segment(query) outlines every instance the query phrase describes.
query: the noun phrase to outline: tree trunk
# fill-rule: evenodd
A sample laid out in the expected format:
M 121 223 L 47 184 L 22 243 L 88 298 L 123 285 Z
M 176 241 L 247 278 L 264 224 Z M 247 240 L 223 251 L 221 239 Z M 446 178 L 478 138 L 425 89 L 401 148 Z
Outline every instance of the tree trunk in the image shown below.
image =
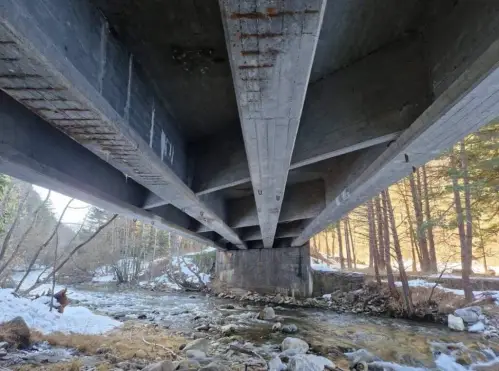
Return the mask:
M 369 200 L 367 204 L 367 212 L 369 232 L 369 236 L 370 254 L 372 255 L 372 259 L 370 258 L 370 262 L 372 260 L 374 269 L 375 273 L 375 277 L 378 284 L 381 284 L 381 278 L 379 272 L 379 263 L 378 250 L 376 244 L 376 235 L 374 219 L 374 215 L 373 204 L 372 200 Z
M 457 174 L 452 174 L 451 178 L 453 187 L 454 201 L 457 217 L 457 222 L 460 242 L 461 250 L 462 281 L 462 284 L 466 301 L 471 302 L 473 299 L 473 295 L 470 278 L 471 268 L 471 252 L 468 246 L 466 236 L 466 232 L 464 224 L 464 218 L 459 187 Z M 453 162 L 457 164 L 457 160 Z
M 332 256 L 333 260 L 335 256 L 335 236 L 336 238 L 335 233 L 334 226 L 332 225 L 329 227 L 331 228 L 332 242 Z
M 347 219 L 345 219 L 344 222 L 344 232 L 345 246 L 347 258 L 347 265 L 348 269 L 351 269 L 352 267 L 352 261 L 349 238 L 348 230 L 348 226 Z
M 2 245 L 0 249 L 0 263 L 4 258 L 7 250 L 9 246 L 12 235 L 18 223 L 26 201 L 30 193 L 30 189 L 24 193 L 22 198 L 19 202 L 14 219 L 7 232 L 4 238 Z
M 376 195 L 375 200 L 376 216 L 378 231 L 377 229 L 378 237 L 378 242 L 377 242 L 379 262 L 379 269 L 383 271 L 386 269 L 385 255 L 384 246 L 385 245 L 383 235 L 383 223 L 381 205 L 380 197 Z
M 423 165 L 421 169 L 422 175 L 423 185 L 424 205 L 427 227 L 426 229 L 428 238 L 429 252 L 429 260 L 430 268 L 431 272 L 436 273 L 438 270 L 436 253 L 432 223 L 430 205 L 429 199 L 430 197 L 427 176 L 426 167 Z
M 342 270 L 345 268 L 343 254 L 342 238 L 341 231 L 341 227 L 340 222 L 339 220 L 336 224 L 336 228 L 337 232 L 338 240 L 339 254 L 340 266 Z
M 70 199 L 63 210 L 51 234 L 47 240 L 41 245 L 39 247 L 32 259 L 24 275 L 16 287 L 14 292 L 18 292 L 22 284 L 31 271 L 31 270 L 39 256 L 41 252 L 51 241 L 54 237 L 57 232 L 59 227 L 66 212 L 70 205 L 74 199 Z
M 351 218 L 347 217 L 346 222 L 347 222 L 350 239 L 350 244 L 353 262 L 353 266 L 355 270 L 357 267 L 357 262 L 355 248 L 353 239 L 353 235 L 351 226 L 350 219 Z
M 417 254 L 418 261 L 421 268 L 423 263 L 421 253 L 416 242 L 416 234 L 414 230 L 412 216 L 410 210 L 409 202 L 407 198 L 407 184 L 404 179 L 404 192 L 401 191 L 403 198 L 408 220 L 411 245 L 413 250 L 413 268 L 414 272 L 417 272 L 416 262 L 415 257 Z
M 421 270 L 424 272 L 428 272 L 430 269 L 430 263 L 428 250 L 427 243 L 423 226 L 424 221 L 422 212 L 420 199 L 417 187 L 414 179 L 414 175 L 412 173 L 409 175 L 409 179 L 413 202 L 416 217 L 417 229 L 417 236 L 419 248 L 421 252 L 422 258 Z
M 381 194 L 383 207 L 383 233 L 385 245 L 384 252 L 385 250 L 385 259 L 387 278 L 389 288 L 392 293 L 396 293 L 396 289 L 394 281 L 393 273 L 391 265 L 390 248 L 390 240 L 388 215 L 387 194 L 388 191 L 384 190 Z
M 394 248 L 396 254 L 403 294 L 404 301 L 409 318 L 414 314 L 411 292 L 409 287 L 408 280 L 405 270 L 403 258 L 399 239 L 395 222 L 391 200 L 390 195 L 388 191 L 384 191 L 384 196 L 386 199 L 386 205 L 392 232 Z
M 471 197 L 471 190 L 469 181 L 468 168 L 468 156 L 465 147 L 464 141 L 462 141 L 460 145 L 460 156 L 461 160 L 462 172 L 464 191 L 465 209 L 466 227 L 466 242 L 467 248 L 465 256 L 465 259 L 463 259 L 463 263 L 466 267 L 468 274 L 472 274 L 472 264 L 473 242 L 473 229 L 472 220 Z M 471 283 L 468 291 L 470 291 L 467 296 L 465 291 L 465 295 L 468 301 L 469 297 L 472 300 L 473 295 L 471 289 Z
M 38 206 L 33 215 L 33 219 L 32 219 L 30 224 L 27 229 L 26 229 L 17 243 L 16 247 L 14 248 L 10 257 L 2 266 L 0 269 L 0 275 L 6 270 L 16 256 L 21 246 L 33 228 L 37 220 L 39 214 L 43 207 L 49 199 L 52 192 L 49 190 L 46 197 L 42 203 Z
M 330 245 L 328 239 L 328 230 L 329 226 L 324 232 L 325 237 L 326 249 L 326 255 L 328 258 L 329 260 L 330 254 Z

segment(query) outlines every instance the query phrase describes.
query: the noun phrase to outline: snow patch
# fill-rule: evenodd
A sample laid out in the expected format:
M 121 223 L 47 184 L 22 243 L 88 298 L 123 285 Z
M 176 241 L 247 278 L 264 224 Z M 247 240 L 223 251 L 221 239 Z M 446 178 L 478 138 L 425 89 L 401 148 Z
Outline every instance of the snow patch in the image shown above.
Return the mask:
M 102 334 L 115 328 L 121 326 L 121 323 L 106 316 L 93 314 L 88 308 L 67 306 L 63 314 L 54 311 L 50 312 L 48 306 L 44 304 L 44 300 L 39 299 L 35 300 L 15 297 L 10 289 L 0 289 L 0 323 L 11 320 L 17 316 L 21 316 L 30 328 L 38 330 L 43 333 L 61 332 L 66 333 L 95 334 Z

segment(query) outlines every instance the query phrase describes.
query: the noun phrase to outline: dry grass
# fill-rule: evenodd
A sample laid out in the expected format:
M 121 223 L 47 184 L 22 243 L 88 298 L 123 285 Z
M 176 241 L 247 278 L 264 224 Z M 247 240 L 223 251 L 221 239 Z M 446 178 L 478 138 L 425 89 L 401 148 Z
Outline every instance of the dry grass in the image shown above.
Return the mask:
M 83 365 L 81 361 L 77 360 L 73 360 L 75 361 L 57 364 L 53 364 L 44 366 L 24 365 L 14 368 L 18 371 L 29 371 L 34 370 L 61 371 L 80 371 Z
M 443 314 L 447 314 L 451 313 L 456 309 L 465 306 L 466 302 L 463 296 L 454 294 L 454 293 L 445 291 L 436 287 L 430 300 L 438 305 L 438 312 Z M 428 287 L 412 287 L 411 292 L 413 304 L 416 307 L 420 307 L 427 306 L 431 294 L 432 288 Z
M 179 351 L 180 345 L 186 342 L 184 338 L 173 336 L 157 326 L 129 322 L 119 329 L 104 335 L 89 335 L 56 333 L 45 335 L 38 333 L 33 334 L 34 340 L 41 341 L 48 341 L 50 345 L 73 348 L 86 355 L 103 355 L 108 359 L 116 361 L 131 360 L 135 358 L 139 358 L 152 361 L 156 360 L 173 359 Z M 146 344 L 143 339 L 152 344 Z

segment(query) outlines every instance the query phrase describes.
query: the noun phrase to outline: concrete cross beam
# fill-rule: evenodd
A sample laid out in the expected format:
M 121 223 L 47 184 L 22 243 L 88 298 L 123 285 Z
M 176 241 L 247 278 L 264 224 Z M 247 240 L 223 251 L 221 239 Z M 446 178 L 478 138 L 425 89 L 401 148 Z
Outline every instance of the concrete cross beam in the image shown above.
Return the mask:
M 206 244 L 214 243 L 179 225 L 178 220 L 174 220 L 169 213 L 161 217 L 140 208 L 148 190 L 131 179 L 125 179 L 122 173 L 47 123 L 3 92 L 0 92 L 0 126 L 2 133 L 0 137 L 0 172 L 13 176 L 19 179 L 51 189 L 82 200 L 111 211 L 152 223 L 159 228 L 171 231 Z
M 398 180 L 409 174 L 416 167 L 423 165 L 460 140 L 480 127 L 499 117 L 499 41 L 495 41 L 462 75 L 457 78 L 413 124 L 354 180 L 343 185 L 340 192 L 313 221 L 309 223 L 303 232 L 293 240 L 293 246 L 301 246 L 317 233 L 349 211 L 368 200 Z
M 422 44 L 421 39 L 411 37 L 386 47 L 319 81 L 309 85 L 302 117 L 291 161 L 290 169 L 296 169 L 320 161 L 396 139 L 423 111 L 429 103 L 430 94 L 426 67 L 423 62 Z M 225 140 L 208 141 L 197 146 L 194 188 L 198 195 L 213 192 L 250 181 L 250 174 L 244 150 L 240 144 L 241 138 L 237 135 L 228 135 L 224 133 Z
M 161 104 L 162 100 L 156 96 L 144 73 L 136 63 L 134 59 L 110 33 L 106 21 L 88 1 L 68 0 L 4 0 L 0 5 L 0 88 L 56 127 L 132 179 L 191 217 L 208 226 L 234 245 L 243 248 L 244 244 L 235 232 L 225 224 L 221 218 L 200 201 L 184 182 L 187 178 L 186 154 L 183 140 L 171 117 Z
M 257 208 L 259 222 L 264 246 L 268 248 L 272 247 L 280 214 L 288 172 L 311 70 L 313 60 L 326 4 L 325 0 L 300 1 L 296 0 L 219 0 L 225 32 L 245 146 Z

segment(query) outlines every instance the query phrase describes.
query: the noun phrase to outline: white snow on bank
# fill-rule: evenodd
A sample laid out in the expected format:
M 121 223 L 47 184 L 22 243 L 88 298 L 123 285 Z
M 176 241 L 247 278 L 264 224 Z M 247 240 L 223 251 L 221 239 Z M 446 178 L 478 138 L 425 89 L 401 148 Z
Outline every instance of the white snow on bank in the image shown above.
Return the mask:
M 490 296 L 495 300 L 497 305 L 499 305 L 499 291 L 494 291 L 474 291 L 475 300 L 485 296 Z M 435 286 L 435 282 L 429 282 L 422 279 L 417 279 L 413 280 L 409 280 L 408 283 L 410 287 L 425 287 L 432 288 Z M 456 295 L 464 296 L 464 290 L 456 289 L 452 289 L 441 286 L 439 283 L 436 287 L 446 292 L 450 292 Z M 398 281 L 394 284 L 399 287 L 402 285 L 400 281 Z
M 97 276 L 93 277 L 92 280 L 94 282 L 105 283 L 109 282 L 113 282 L 117 281 L 116 276 L 113 274 L 106 274 L 108 275 Z
M 66 307 L 64 313 L 60 314 L 55 311 L 50 312 L 48 306 L 43 303 L 43 300 L 32 300 L 24 298 L 18 298 L 12 295 L 12 290 L 8 289 L 0 289 L 0 323 L 11 320 L 17 316 L 21 316 L 30 328 L 38 330 L 44 333 L 58 332 L 69 333 L 92 334 L 101 334 L 113 329 L 121 325 L 121 323 L 106 316 L 96 315 L 86 308 L 82 307 L 74 307 L 70 306 Z
M 318 259 L 312 258 L 313 257 L 310 258 L 311 268 L 316 271 L 328 272 L 339 271 L 340 269 L 340 264 L 335 262 L 333 263 L 335 264 L 328 264 Z

